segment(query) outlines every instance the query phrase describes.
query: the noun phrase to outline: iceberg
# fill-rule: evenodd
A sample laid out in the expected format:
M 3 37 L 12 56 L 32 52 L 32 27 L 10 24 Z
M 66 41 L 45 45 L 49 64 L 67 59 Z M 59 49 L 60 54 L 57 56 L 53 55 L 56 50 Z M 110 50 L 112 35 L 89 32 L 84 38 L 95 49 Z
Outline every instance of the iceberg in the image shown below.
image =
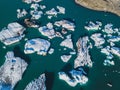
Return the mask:
M 108 34 L 113 34 L 114 32 L 113 28 L 113 24 L 108 24 L 106 25 L 105 25 L 103 30 L 102 31 Z
M 62 54 L 61 59 L 63 62 L 67 62 L 71 59 L 72 55 L 63 55 Z
M 80 67 L 81 66 L 85 66 L 92 67 L 93 64 L 90 57 L 89 52 L 89 48 L 87 46 L 88 41 L 88 37 L 84 37 L 82 38 L 81 38 L 77 41 L 76 46 L 77 44 L 78 54 L 77 52 L 77 57 L 74 62 L 74 68 Z
M 89 31 L 92 30 L 100 30 L 102 25 L 102 23 L 98 21 L 95 22 L 95 23 L 91 21 L 88 23 L 89 24 L 84 27 L 84 28 Z
M 42 11 L 32 10 L 30 12 L 31 16 L 32 15 L 31 19 L 33 19 L 37 20 L 41 18 L 43 13 Z
M 26 87 L 24 90 L 46 90 L 46 86 L 45 83 L 46 79 L 45 74 L 41 74 L 43 75 L 40 75 L 38 79 L 34 79 L 36 80 L 30 82 Z
M 31 4 L 32 2 L 37 3 L 43 1 L 41 0 L 24 0 L 22 1 L 28 4 Z
M 116 47 L 112 47 L 111 49 L 111 53 L 112 53 L 120 57 L 120 48 Z
M 42 9 L 42 10 L 46 8 L 46 6 L 44 5 L 40 5 L 40 9 Z
M 47 25 L 39 28 L 39 32 L 43 35 L 46 36 L 51 39 L 57 36 L 56 35 L 54 28 L 53 30 L 53 26 L 52 23 L 48 23 Z
M 95 43 L 95 46 L 98 47 L 99 47 L 105 43 L 105 39 L 103 38 L 101 33 L 96 33 L 92 35 L 91 38 Z
M 119 42 L 120 40 L 120 36 L 113 36 L 109 37 L 110 38 L 106 41 L 111 42 Z
M 52 16 L 50 15 L 54 16 L 57 16 L 57 11 L 53 8 L 50 10 L 46 11 L 46 14 Z
M 46 55 L 50 46 L 50 42 L 46 40 L 38 38 L 34 39 L 32 39 L 27 41 L 25 45 L 24 53 L 27 54 L 31 54 L 37 52 L 38 55 Z
M 59 77 L 59 79 L 63 80 L 69 85 L 73 87 L 74 87 L 79 83 L 81 85 L 83 85 L 87 83 L 88 82 L 88 78 L 86 77 L 86 73 L 82 68 L 78 68 L 77 70 L 74 69 L 69 72 L 70 76 L 71 74 L 71 78 L 64 72 L 60 72 L 58 73 Z
M 103 65 L 106 66 L 111 66 L 115 65 L 114 61 L 112 61 L 108 59 L 104 60 L 104 61 Z
M 57 21 L 53 24 L 59 27 L 62 26 L 62 28 L 64 28 L 68 30 L 74 31 L 75 29 L 75 24 L 67 20 L 59 20 L 61 21 Z
M 69 48 L 73 50 L 74 49 L 73 44 L 71 37 L 71 35 L 68 35 L 65 40 L 63 40 L 60 44 L 60 46 L 63 46 Z
M 1 32 L 0 30 L 0 41 L 2 42 L 6 45 L 10 45 L 14 43 L 19 42 L 25 35 L 24 34 L 25 28 L 23 26 L 16 22 L 15 22 L 8 24 L 8 27 L 7 28 L 3 28 Z
M 51 48 L 48 53 L 51 54 L 55 53 L 54 52 L 54 50 L 55 49 Z
M 13 89 L 17 83 L 18 81 L 22 79 L 22 76 L 27 67 L 28 64 L 22 59 L 18 57 L 14 57 L 14 53 L 11 51 L 7 52 L 7 53 L 5 57 L 5 62 L 4 63 L 0 68 L 0 90 L 13 90 Z
M 60 11 L 57 13 L 64 14 L 65 14 L 65 8 L 60 6 L 57 6 L 57 9 Z
M 40 5 L 36 3 L 34 4 L 35 3 L 31 4 L 30 8 L 34 9 L 36 12 L 40 6 L 38 6 Z
M 24 8 L 23 10 L 17 9 L 17 18 L 21 18 L 27 15 L 28 13 Z

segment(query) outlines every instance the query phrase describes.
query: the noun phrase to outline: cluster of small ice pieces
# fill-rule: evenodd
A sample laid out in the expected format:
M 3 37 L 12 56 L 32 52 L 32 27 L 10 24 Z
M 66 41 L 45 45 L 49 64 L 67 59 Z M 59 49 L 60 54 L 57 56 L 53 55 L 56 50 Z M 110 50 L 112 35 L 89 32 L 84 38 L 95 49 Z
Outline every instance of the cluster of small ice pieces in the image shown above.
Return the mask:
M 51 10 L 46 11 L 46 15 L 47 14 L 49 19 L 50 19 L 54 16 L 58 17 L 56 16 L 59 14 L 65 14 L 65 8 L 60 6 L 57 6 L 58 12 L 55 8 L 49 9 Z
M 65 37 L 67 38 L 61 42 L 60 45 L 61 46 L 67 47 L 68 48 L 74 50 L 73 43 L 71 38 L 71 34 Z
M 14 57 L 14 53 L 11 51 L 7 52 L 7 53 L 5 57 L 5 62 L 0 68 L 0 90 L 13 90 L 14 86 L 16 85 L 18 81 L 22 79 L 22 76 L 27 67 L 28 64 L 22 59 L 18 57 Z
M 112 60 L 114 56 L 112 55 L 118 55 L 116 56 L 120 57 L 120 48 L 116 47 L 112 47 L 108 46 L 102 49 L 101 50 L 102 53 L 106 54 L 106 59 L 105 59 L 103 64 L 106 66 L 116 65 L 115 64 L 113 60 Z
M 57 73 L 59 74 L 59 79 L 63 80 L 68 84 L 73 87 L 74 87 L 79 83 L 81 85 L 86 84 L 88 81 L 88 77 L 87 79 L 86 72 L 82 69 L 84 68 L 77 68 L 79 69 L 74 69 L 70 71 L 69 72 L 69 73 L 71 77 L 69 77 L 65 72 L 61 72 Z
M 37 52 L 38 55 L 46 55 L 50 46 L 50 42 L 44 39 L 38 38 L 34 39 L 32 39 L 27 41 L 25 45 L 25 49 L 24 50 L 25 54 L 31 54 Z
M 21 18 L 27 15 L 28 14 L 26 10 L 25 9 L 21 10 L 22 9 L 17 9 L 17 18 Z
M 38 79 L 34 79 L 36 80 L 30 82 L 26 87 L 24 90 L 46 90 L 46 86 L 45 83 L 46 79 L 45 74 L 41 74 Z
M 89 23 L 85 26 L 83 27 L 89 31 L 94 30 L 100 30 L 102 25 L 102 23 L 98 21 L 94 22 L 90 21 L 91 22 L 87 22 Z
M 8 25 L 6 29 L 6 27 L 1 30 L 3 31 L 0 31 L 0 41 L 2 42 L 6 45 L 10 45 L 19 41 L 25 36 L 24 34 L 25 28 L 23 26 L 16 22 L 14 22 L 9 24 Z
M 75 24 L 74 23 L 67 20 L 59 20 L 61 21 L 57 21 L 53 24 L 59 27 L 62 26 L 62 28 L 64 28 L 68 30 L 74 31 L 75 29 Z
M 96 45 L 96 47 L 101 49 L 101 53 L 104 53 L 106 56 L 106 58 L 103 63 L 106 67 L 107 66 L 115 65 L 115 63 L 112 59 L 114 58 L 114 55 L 116 55 L 120 57 L 120 49 L 118 46 L 117 48 L 115 43 L 120 41 L 120 35 L 119 37 L 120 33 L 120 29 L 116 28 L 114 28 L 113 24 L 109 23 L 107 24 L 102 28 L 101 29 L 102 23 L 98 21 L 95 22 L 97 23 L 93 23 L 91 20 L 88 25 L 89 26 L 85 26 L 85 29 L 90 30 L 101 30 L 101 34 L 99 31 L 99 33 L 95 33 L 91 35 L 91 39 L 93 40 L 95 44 L 93 44 L 95 47 Z M 106 47 L 105 43 L 108 43 Z
M 28 4 L 31 4 L 31 7 L 29 7 L 34 9 L 35 10 L 31 10 L 30 13 L 32 15 L 32 19 L 35 19 L 37 20 L 42 17 L 40 16 L 43 15 L 43 11 L 43 10 L 47 7 L 44 5 L 40 5 L 39 2 L 43 1 L 41 0 L 24 0 L 22 1 Z M 58 17 L 56 16 L 59 14 L 65 14 L 65 8 L 61 6 L 57 6 L 55 10 L 55 8 L 49 9 L 51 10 L 44 11 L 45 12 L 44 15 L 48 15 L 48 19 L 50 19 L 54 16 Z M 41 9 L 41 11 L 37 10 L 40 9 Z
M 88 37 L 87 36 L 82 38 L 81 38 L 77 41 L 76 45 L 78 50 L 77 57 L 74 62 L 74 68 L 80 67 L 81 66 L 85 66 L 92 67 L 93 64 L 91 58 L 89 54 L 89 47 L 87 45 L 88 41 Z

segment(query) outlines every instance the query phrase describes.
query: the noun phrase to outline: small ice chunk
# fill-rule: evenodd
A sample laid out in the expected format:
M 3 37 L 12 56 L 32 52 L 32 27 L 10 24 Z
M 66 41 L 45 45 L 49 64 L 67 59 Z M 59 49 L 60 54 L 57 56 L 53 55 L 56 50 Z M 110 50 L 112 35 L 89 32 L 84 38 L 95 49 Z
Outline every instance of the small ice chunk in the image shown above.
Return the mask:
M 72 56 L 73 55 L 63 55 L 62 54 L 61 59 L 63 62 L 68 62 Z

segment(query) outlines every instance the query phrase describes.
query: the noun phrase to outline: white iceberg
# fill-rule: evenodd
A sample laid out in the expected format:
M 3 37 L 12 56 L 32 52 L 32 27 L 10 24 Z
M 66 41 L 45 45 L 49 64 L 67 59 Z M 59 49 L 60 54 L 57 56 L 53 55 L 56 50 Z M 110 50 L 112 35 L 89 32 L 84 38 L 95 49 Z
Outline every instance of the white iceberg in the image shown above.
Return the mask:
M 16 22 L 15 22 L 8 24 L 8 27 L 7 28 L 3 28 L 1 32 L 0 30 L 0 41 L 4 43 L 6 45 L 8 45 L 18 42 L 25 36 L 23 32 L 25 31 L 25 28 L 23 26 Z
M 6 57 L 5 55 L 5 59 L 6 59 L 4 63 L 0 68 L 0 90 L 12 90 L 14 88 L 18 81 L 22 79 L 22 76 L 27 67 L 28 64 L 22 59 L 18 57 L 14 57 L 14 53 L 11 51 L 12 52 L 7 52 Z
M 63 46 L 69 48 L 73 50 L 74 49 L 73 44 L 71 37 L 71 35 L 68 35 L 67 38 L 60 43 L 60 46 Z
M 35 3 L 31 4 L 30 8 L 34 9 L 36 12 L 40 6 L 38 6 L 40 5 L 36 3 L 34 4 Z
M 105 39 L 103 38 L 101 33 L 96 33 L 92 35 L 91 38 L 95 43 L 95 46 L 98 47 L 99 47 L 105 43 Z
M 111 53 L 112 53 L 120 57 L 120 48 L 116 47 L 112 47 L 111 49 Z
M 46 8 L 46 6 L 44 5 L 40 5 L 40 9 L 42 9 L 42 10 Z
M 36 19 L 37 20 L 41 18 L 43 14 L 43 12 L 42 11 L 32 10 L 30 12 L 31 16 L 32 15 L 31 19 Z
M 54 52 L 54 50 L 55 49 L 51 48 L 48 53 L 51 54 L 55 53 Z
M 23 10 L 17 9 L 17 18 L 21 18 L 27 15 L 28 13 L 24 8 Z
M 114 32 L 113 28 L 113 24 L 108 24 L 106 25 L 105 25 L 103 30 L 102 31 L 108 34 L 113 34 Z
M 115 65 L 114 61 L 112 61 L 108 59 L 104 60 L 104 61 L 103 65 L 106 66 L 111 66 Z
M 106 41 L 111 42 L 119 42 L 120 40 L 120 36 L 113 36 L 109 37 L 110 38 Z
M 89 31 L 92 30 L 100 30 L 102 25 L 102 23 L 98 21 L 95 22 L 95 23 L 91 21 L 88 23 L 89 24 L 83 27 Z
M 43 1 L 41 0 L 24 0 L 22 1 L 28 4 L 31 4 L 32 2 L 37 3 Z
M 86 75 L 85 71 L 81 68 L 78 68 L 78 70 L 72 70 L 68 73 L 71 75 L 71 79 L 65 72 L 61 72 L 57 73 L 59 74 L 59 79 L 63 80 L 68 84 L 73 87 L 74 87 L 79 83 L 81 85 L 86 84 L 88 82 L 88 78 L 84 75 Z
M 32 39 L 27 41 L 25 45 L 25 49 L 24 50 L 25 54 L 31 54 L 37 52 L 37 54 L 42 55 L 46 55 L 50 46 L 50 42 L 46 40 L 38 38 L 34 39 Z
M 92 64 L 91 58 L 89 54 L 89 47 L 87 47 L 88 39 L 88 37 L 85 37 L 81 38 L 77 41 L 76 46 L 77 44 L 78 54 L 77 52 L 77 57 L 74 62 L 74 68 L 80 67 L 81 66 L 85 66 L 92 67 L 93 63 Z
M 65 8 L 60 6 L 57 6 L 57 9 L 60 11 L 57 13 L 64 14 L 65 14 Z
M 48 15 L 57 16 L 57 12 L 58 13 L 53 7 L 51 10 L 46 11 L 47 16 Z
M 36 80 L 30 82 L 26 87 L 24 90 L 46 90 L 46 86 L 45 83 L 46 79 L 45 74 L 41 74 L 43 75 L 40 75 L 38 79 L 34 79 Z
M 67 62 L 71 59 L 72 55 L 63 55 L 62 54 L 61 59 L 63 62 Z
M 57 21 L 53 24 L 59 27 L 62 26 L 62 27 L 67 29 L 68 30 L 74 31 L 75 29 L 75 24 L 74 23 L 67 20 L 59 20 L 61 21 Z
M 46 36 L 51 39 L 55 37 L 56 36 L 55 31 L 53 27 L 52 23 L 48 23 L 47 25 L 39 28 L 39 32 L 43 35 Z

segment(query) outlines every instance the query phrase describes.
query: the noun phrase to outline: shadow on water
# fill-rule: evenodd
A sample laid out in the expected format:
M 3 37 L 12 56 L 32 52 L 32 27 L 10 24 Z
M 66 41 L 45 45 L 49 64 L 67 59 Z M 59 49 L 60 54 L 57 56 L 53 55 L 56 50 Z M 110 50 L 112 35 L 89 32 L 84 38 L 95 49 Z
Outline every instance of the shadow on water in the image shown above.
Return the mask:
M 83 66 L 85 67 L 79 67 L 74 70 L 78 70 L 78 68 L 82 68 L 86 73 L 85 75 L 88 77 L 90 68 L 86 66 L 87 67 Z
M 71 64 L 69 63 L 68 63 L 60 70 L 67 73 L 68 72 L 72 70 L 73 69 Z
M 45 71 L 46 80 L 45 84 L 46 83 L 47 90 L 52 90 L 54 79 L 54 73 L 53 72 L 49 72 Z
M 13 51 L 14 51 L 15 57 L 19 57 L 23 59 L 29 64 L 30 64 L 30 58 L 21 51 L 19 46 L 16 46 Z

